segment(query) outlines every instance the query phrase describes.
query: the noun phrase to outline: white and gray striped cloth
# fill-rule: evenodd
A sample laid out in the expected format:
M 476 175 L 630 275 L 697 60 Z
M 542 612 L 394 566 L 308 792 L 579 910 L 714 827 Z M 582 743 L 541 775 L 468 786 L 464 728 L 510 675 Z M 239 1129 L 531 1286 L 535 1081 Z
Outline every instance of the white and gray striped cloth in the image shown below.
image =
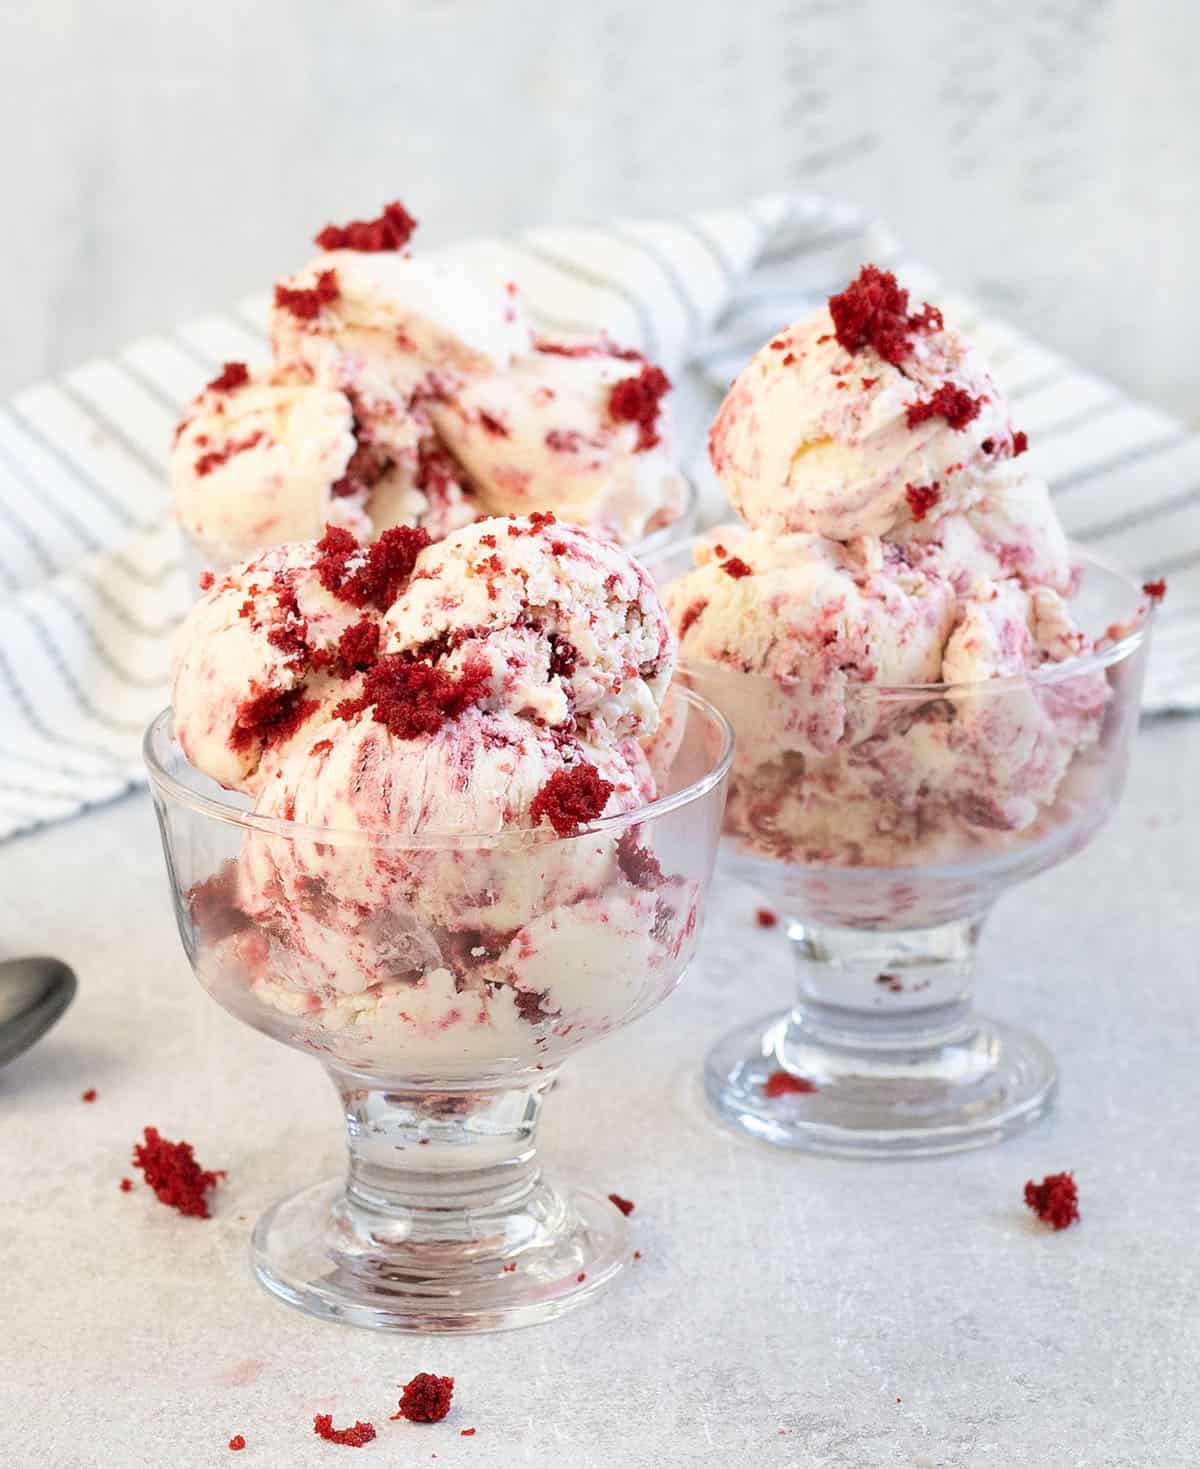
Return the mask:
M 474 241 L 446 252 L 474 270 L 518 283 L 534 321 L 553 333 L 606 329 L 666 365 L 679 384 L 677 421 L 711 520 L 720 513 L 720 496 L 703 460 L 704 428 L 724 387 L 763 340 L 844 285 L 865 259 L 895 267 L 918 299 L 937 299 L 952 322 L 974 335 L 1013 399 L 1031 442 L 1029 465 L 1047 476 L 1070 534 L 1137 571 L 1172 579 L 1153 661 L 1147 708 L 1200 709 L 1200 436 L 950 295 L 886 233 L 852 209 L 815 196 L 788 196 L 702 216 Z M 172 431 L 183 405 L 225 360 L 261 360 L 265 355 L 266 296 L 140 342 L 13 397 L 0 415 L 0 838 L 79 813 L 142 780 L 138 737 L 164 700 L 170 635 L 190 597 L 165 496 L 164 471 Z

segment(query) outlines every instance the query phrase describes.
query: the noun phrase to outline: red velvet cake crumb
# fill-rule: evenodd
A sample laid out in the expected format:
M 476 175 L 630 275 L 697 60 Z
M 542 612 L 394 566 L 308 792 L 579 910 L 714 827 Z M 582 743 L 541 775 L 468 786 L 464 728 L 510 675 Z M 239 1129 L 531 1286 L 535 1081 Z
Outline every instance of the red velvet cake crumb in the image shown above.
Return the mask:
M 878 376 L 869 376 L 861 378 L 861 386 L 864 391 L 868 391 L 876 385 L 880 380 Z
M 950 383 L 943 383 L 929 399 L 908 404 L 905 411 L 906 424 L 910 429 L 933 417 L 942 417 L 952 430 L 961 431 L 977 417 L 985 400 L 984 396 L 974 397 L 961 387 Z
M 311 321 L 318 317 L 323 307 L 338 298 L 340 291 L 336 270 L 326 270 L 318 273 L 313 288 L 291 288 L 281 284 L 276 285 L 274 295 L 275 306 L 288 311 L 300 321 Z
M 240 439 L 230 439 L 220 450 L 209 450 L 197 458 L 193 466 L 196 477 L 205 477 L 233 457 L 254 447 L 268 437 L 261 431 L 257 430 Z
M 566 639 L 556 634 L 550 634 L 549 641 L 551 650 L 549 664 L 550 674 L 566 679 L 571 678 L 576 669 L 578 661 L 578 650 Z
M 419 1373 L 403 1386 L 397 1413 L 392 1418 L 402 1418 L 414 1422 L 438 1422 L 445 1418 L 450 1408 L 454 1386 L 454 1378 L 449 1376 L 439 1376 L 425 1372 Z
M 366 253 L 373 253 L 402 250 L 408 243 L 418 223 L 398 201 L 385 204 L 379 217 L 371 221 L 353 220 L 344 226 L 328 225 L 317 234 L 314 241 L 322 250 L 348 249 Z
M 623 875 L 635 886 L 643 888 L 654 888 L 664 879 L 661 865 L 653 852 L 638 843 L 635 830 L 628 830 L 622 836 L 617 846 L 618 865 Z
M 477 1430 L 473 1427 L 460 1430 L 460 1436 L 474 1436 Z
M 774 911 L 764 907 L 757 908 L 755 918 L 758 927 L 765 929 L 771 929 L 777 926 L 779 921 L 778 916 Z
M 541 788 L 530 807 L 531 819 L 536 826 L 544 818 L 548 820 L 559 837 L 572 836 L 581 824 L 595 819 L 600 816 L 614 787 L 611 783 L 601 778 L 595 766 L 585 761 L 570 768 L 555 772 Z
M 519 538 L 523 536 L 532 536 L 553 525 L 557 524 L 557 519 L 553 511 L 534 511 L 528 517 L 528 525 L 524 527 L 511 523 L 523 517 L 509 516 L 510 523 L 507 528 L 507 535 L 511 538 Z
M 769 1075 L 764 1083 L 763 1090 L 767 1097 L 776 1098 L 792 1094 L 804 1094 L 816 1092 L 818 1088 L 810 1081 L 794 1076 L 785 1070 L 776 1070 Z
M 211 589 L 215 582 L 215 574 L 210 570 L 201 571 L 198 581 L 200 591 L 205 592 Z
M 317 544 L 319 555 L 315 568 L 322 585 L 341 600 L 358 607 L 372 605 L 385 611 L 396 598 L 411 576 L 418 556 L 430 543 L 429 533 L 424 528 L 403 526 L 388 529 L 367 548 L 360 547 L 351 533 L 343 528 L 327 525 L 325 534 Z
M 120 1191 L 127 1193 L 133 1190 L 133 1181 L 127 1177 L 123 1177 L 120 1181 Z
M 1077 1187 L 1071 1173 L 1065 1172 L 1046 1176 L 1039 1185 L 1031 1180 L 1026 1182 L 1024 1189 L 1024 1200 L 1027 1206 L 1034 1211 L 1039 1219 L 1051 1225 L 1055 1231 L 1064 1229 L 1080 1219 Z
M 231 1451 L 240 1451 L 246 1449 L 246 1438 L 241 1434 L 237 1434 L 229 1440 L 228 1446 Z
M 571 343 L 557 342 L 541 336 L 534 336 L 534 350 L 540 353 L 578 359 L 604 356 L 618 360 L 635 361 L 645 361 L 644 354 L 634 348 L 622 348 L 605 336 L 595 340 Z
M 351 1427 L 343 1429 L 334 1429 L 331 1414 L 317 1414 L 313 1420 L 314 1433 L 319 1437 L 332 1443 L 360 1448 L 376 1438 L 374 1426 L 368 1422 L 358 1421 Z
M 1160 602 L 1164 599 L 1167 589 L 1167 582 L 1165 577 L 1145 582 L 1142 588 L 1143 592 L 1155 602 Z
M 735 579 L 740 579 L 752 574 L 753 569 L 741 558 L 735 556 L 721 562 L 721 568 L 726 574 Z
M 81 1100 L 86 1103 L 94 1103 L 97 1099 L 98 1094 L 96 1088 L 90 1088 L 81 1093 Z
M 640 428 L 636 451 L 641 452 L 657 445 L 661 441 L 656 427 L 662 398 L 671 388 L 671 382 L 662 369 L 647 364 L 638 376 L 623 379 L 612 386 L 609 396 L 609 414 L 615 421 L 634 423 Z
M 318 700 L 304 698 L 303 687 L 286 690 L 271 690 L 245 700 L 238 708 L 233 728 L 228 743 L 235 750 L 243 750 L 258 740 L 267 747 L 291 737 L 318 707 Z
M 239 362 L 226 362 L 221 373 L 207 384 L 207 390 L 221 392 L 233 391 L 249 382 L 249 372 L 245 363 Z
M 1026 452 L 1028 448 L 1028 439 L 1027 434 L 1023 431 L 1017 431 L 1013 434 L 1012 441 L 1012 457 L 1017 457 Z
M 184 1215 L 201 1218 L 210 1218 L 205 1194 L 224 1176 L 223 1171 L 202 1170 L 194 1157 L 192 1145 L 184 1140 L 174 1144 L 162 1138 L 155 1127 L 144 1128 L 144 1143 L 134 1145 L 133 1162 L 144 1174 L 147 1183 L 154 1191 L 160 1202 L 177 1209 Z
M 385 726 L 394 737 L 404 739 L 433 734 L 485 698 L 490 690 L 491 676 L 487 664 L 479 663 L 465 667 L 457 680 L 427 661 L 410 661 L 401 653 L 382 658 L 368 673 L 361 696 L 338 704 L 334 711 L 335 718 L 350 718 L 367 708 L 372 708 L 375 721 Z
M 851 355 L 868 346 L 885 360 L 897 366 L 910 354 L 913 336 L 917 331 L 939 331 L 943 325 L 940 311 L 926 303 L 921 313 L 908 314 L 908 292 L 899 286 L 893 273 L 882 271 L 871 263 L 862 267 L 858 276 L 845 290 L 829 299 L 828 305 L 838 343 Z
M 485 410 L 480 410 L 478 416 L 481 427 L 489 434 L 495 437 L 509 437 L 509 430 L 501 420 Z
M 936 481 L 926 485 L 907 484 L 905 492 L 905 497 L 915 522 L 923 521 L 929 512 L 940 500 L 940 486 Z
M 380 632 L 379 624 L 366 617 L 346 628 L 338 640 L 338 658 L 344 672 L 367 671 L 377 660 Z
M 635 1207 L 634 1203 L 616 1193 L 609 1193 L 608 1198 L 621 1213 L 627 1217 L 634 1211 Z

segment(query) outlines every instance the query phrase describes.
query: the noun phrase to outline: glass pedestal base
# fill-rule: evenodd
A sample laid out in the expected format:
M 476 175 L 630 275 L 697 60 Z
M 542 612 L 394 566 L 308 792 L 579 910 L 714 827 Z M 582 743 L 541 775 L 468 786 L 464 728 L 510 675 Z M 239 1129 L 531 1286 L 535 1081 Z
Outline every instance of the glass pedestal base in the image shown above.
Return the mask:
M 259 1279 L 270 1292 L 314 1315 L 370 1328 L 431 1333 L 496 1331 L 547 1321 L 585 1302 L 617 1274 L 628 1257 L 626 1221 L 609 1200 L 584 1192 L 559 1193 L 541 1181 L 524 1197 L 519 1208 L 494 1215 L 464 1214 L 445 1238 L 429 1238 L 428 1221 L 417 1230 L 402 1213 L 366 1208 L 348 1196 L 344 1177 L 314 1185 L 278 1202 L 259 1219 L 252 1237 L 253 1266 Z
M 972 1015 L 970 1026 L 931 1045 L 915 1032 L 910 1046 L 893 1040 L 885 1047 L 836 1042 L 828 1033 L 810 1034 L 801 1013 L 790 1012 L 751 1022 L 723 1038 L 711 1051 L 704 1066 L 707 1098 L 725 1123 L 772 1144 L 815 1153 L 882 1157 L 944 1154 L 989 1145 L 1026 1128 L 1048 1111 L 1056 1086 L 1056 1065 L 1046 1048 L 1032 1035 L 1003 1023 Z

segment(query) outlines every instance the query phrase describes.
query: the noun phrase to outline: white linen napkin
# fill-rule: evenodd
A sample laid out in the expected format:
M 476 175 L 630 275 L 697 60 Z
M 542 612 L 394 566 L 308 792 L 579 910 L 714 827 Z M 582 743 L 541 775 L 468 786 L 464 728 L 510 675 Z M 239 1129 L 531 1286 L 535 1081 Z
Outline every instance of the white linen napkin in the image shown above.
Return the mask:
M 1146 576 L 1168 575 L 1171 589 L 1159 623 L 1146 703 L 1148 711 L 1200 709 L 1200 437 L 944 290 L 882 228 L 853 208 L 816 196 L 774 196 L 714 214 L 571 230 L 536 230 L 510 239 L 473 241 L 443 252 L 474 270 L 517 283 L 536 325 L 551 332 L 606 331 L 662 363 L 677 381 L 677 423 L 688 466 L 703 488 L 704 519 L 722 515 L 722 501 L 704 456 L 705 427 L 730 379 L 763 340 L 846 284 L 865 260 L 894 267 L 917 299 L 937 299 L 949 321 L 975 337 L 1013 400 L 1031 446 L 1028 464 L 1048 479 L 1071 536 Z M 225 360 L 265 360 L 266 294 L 226 312 L 147 338 L 17 395 L 0 409 L 0 839 L 113 798 L 142 779 L 140 732 L 165 701 L 170 633 L 191 599 L 166 501 L 164 473 L 171 433 L 184 405 Z

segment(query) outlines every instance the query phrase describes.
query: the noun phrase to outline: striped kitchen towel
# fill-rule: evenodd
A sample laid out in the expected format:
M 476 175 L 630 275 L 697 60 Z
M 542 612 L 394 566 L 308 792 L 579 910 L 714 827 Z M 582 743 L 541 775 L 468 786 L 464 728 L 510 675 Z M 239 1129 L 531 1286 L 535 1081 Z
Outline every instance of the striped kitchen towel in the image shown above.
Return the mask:
M 572 230 L 536 230 L 511 239 L 473 241 L 444 252 L 474 270 L 518 283 L 535 323 L 553 333 L 605 330 L 665 364 L 677 379 L 680 438 L 704 496 L 705 519 L 723 512 L 704 454 L 704 430 L 723 389 L 762 340 L 845 284 L 865 259 L 895 267 L 918 298 L 937 298 L 950 321 L 974 335 L 1017 405 L 1032 446 L 1028 463 L 1048 477 L 1071 535 L 1141 573 L 1170 576 L 1172 589 L 1157 634 L 1146 707 L 1151 710 L 1200 708 L 1200 437 L 941 289 L 927 270 L 908 260 L 887 232 L 854 209 L 816 196 L 780 196 L 701 216 Z M 164 472 L 171 432 L 184 404 L 223 361 L 265 359 L 266 294 L 229 311 L 143 340 L 14 397 L 0 412 L 0 838 L 76 814 L 142 780 L 138 737 L 164 701 L 169 638 L 190 597 L 165 497 Z

